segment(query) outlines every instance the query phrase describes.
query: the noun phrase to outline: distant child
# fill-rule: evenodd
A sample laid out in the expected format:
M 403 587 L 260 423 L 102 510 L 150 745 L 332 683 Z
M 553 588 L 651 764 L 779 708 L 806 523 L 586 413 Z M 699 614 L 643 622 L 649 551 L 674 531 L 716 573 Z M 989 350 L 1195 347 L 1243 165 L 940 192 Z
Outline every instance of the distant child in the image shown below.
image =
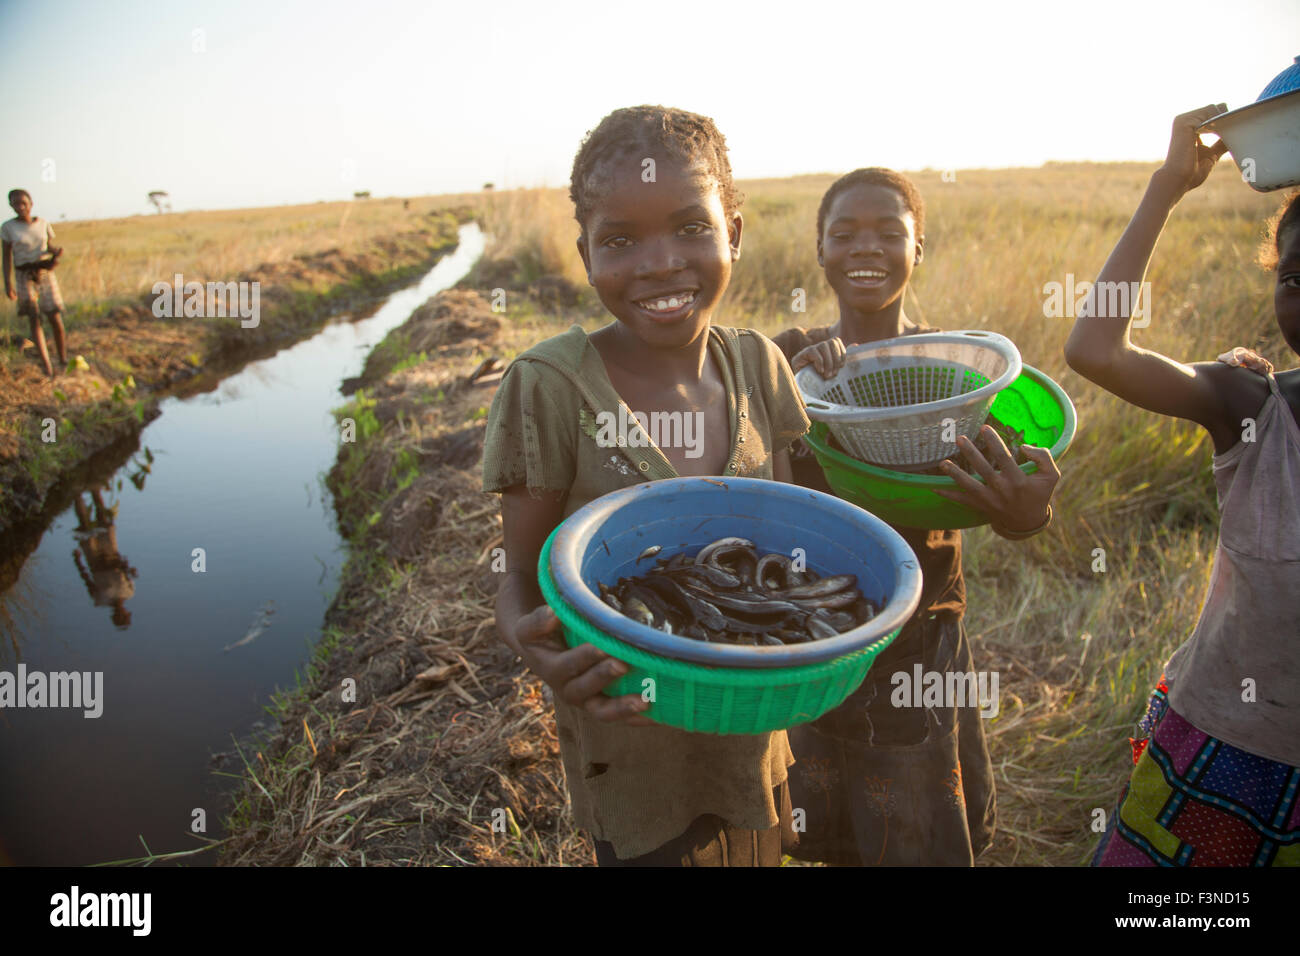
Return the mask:
M 864 684 L 838 708 L 789 732 L 797 763 L 791 782 L 792 805 L 806 810 L 806 828 L 794 853 L 800 858 L 844 865 L 968 865 L 991 844 L 996 816 L 992 768 L 978 706 L 896 707 L 892 700 L 896 672 L 973 673 L 973 657 L 962 619 L 966 605 L 959 530 L 897 529 L 920 559 L 923 581 L 920 605 L 894 642 L 875 660 Z M 826 378 L 843 368 L 847 346 L 935 330 L 912 322 L 904 313 L 904 295 L 913 272 L 923 259 L 925 211 L 919 191 L 907 177 L 886 168 L 857 169 L 836 181 L 822 198 L 817 221 L 817 258 L 838 301 L 839 319 L 832 327 L 787 329 L 773 339 L 796 370 L 810 364 Z M 1038 467 L 1032 476 L 1021 471 L 996 433 L 986 425 L 983 435 L 991 450 L 990 461 L 963 437 L 958 443 L 968 463 L 987 483 L 981 484 L 950 461 L 941 466 L 962 490 L 935 493 L 973 506 L 989 517 L 999 535 L 1014 540 L 1036 535 L 1051 522 L 1050 500 L 1060 476 L 1048 450 L 1026 445 L 1023 451 Z M 810 450 L 801 441 L 791 460 L 795 483 L 833 494 Z
M 788 449 L 810 424 L 788 367 L 774 345 L 759 333 L 710 325 L 740 252 L 742 221 L 724 138 L 709 118 L 675 109 L 645 106 L 614 111 L 587 135 L 575 159 L 570 190 L 580 231 L 577 245 L 590 282 L 615 321 L 589 335 L 577 325 L 525 352 L 508 368 L 491 408 L 484 449 L 483 490 L 501 493 L 507 572 L 498 592 L 495 618 L 502 638 L 553 691 L 562 758 L 577 824 L 593 835 L 599 865 L 779 865 L 791 814 L 785 783 L 792 759 L 785 732 L 726 736 L 689 733 L 649 722 L 640 694 L 609 698 L 600 693 L 628 667 L 590 644 L 567 650 L 553 612 L 543 602 L 535 576 L 539 552 L 549 533 L 574 511 L 601 495 L 641 482 L 687 475 L 741 476 L 790 480 Z M 597 414 L 619 411 L 692 415 L 702 440 L 691 447 L 611 447 L 594 425 Z
M 47 375 L 53 377 L 54 371 L 51 365 L 39 315 L 44 312 L 51 324 L 61 364 L 67 365 L 65 333 L 61 317 L 63 302 L 53 270 L 63 249 L 50 247 L 50 241 L 55 238 L 52 226 L 45 220 L 32 215 L 32 198 L 25 189 L 13 189 L 8 195 L 9 203 L 18 215 L 0 226 L 0 237 L 2 241 L 4 278 L 7 298 L 18 301 L 18 314 L 28 316 L 33 340 Z M 16 291 L 11 276 L 11 262 L 17 279 Z
M 1300 368 L 1274 374 L 1231 365 L 1235 358 L 1186 365 L 1131 343 L 1129 314 L 1107 314 L 1094 294 L 1075 323 L 1065 354 L 1072 368 L 1124 400 L 1150 411 L 1195 422 L 1207 429 L 1215 445 L 1213 468 L 1222 520 L 1209 588 L 1195 631 L 1170 657 L 1141 725 L 1145 738 L 1134 742 L 1135 767 L 1093 861 L 1101 866 L 1300 866 L 1300 566 Z M 1167 159 L 1153 175 L 1142 201 L 1096 283 L 1142 281 L 1162 227 L 1182 196 L 1203 183 L 1226 148 L 1221 140 L 1210 148 L 1200 142 L 1196 127 L 1227 108 L 1218 104 L 1175 118 Z M 1300 354 L 1300 205 L 1293 194 L 1276 222 L 1265 251 L 1266 264 L 1275 271 L 1274 311 L 1289 348 Z

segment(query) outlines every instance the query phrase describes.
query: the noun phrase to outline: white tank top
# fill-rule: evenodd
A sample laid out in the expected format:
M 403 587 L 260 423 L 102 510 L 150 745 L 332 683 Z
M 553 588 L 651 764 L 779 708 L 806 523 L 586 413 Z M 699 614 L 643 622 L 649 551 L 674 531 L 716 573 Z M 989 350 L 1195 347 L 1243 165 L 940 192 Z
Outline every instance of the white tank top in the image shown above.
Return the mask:
M 1235 747 L 1290 766 L 1300 766 L 1300 429 L 1272 374 L 1268 376 L 1270 394 L 1256 419 L 1255 441 L 1242 441 L 1214 459 L 1213 468 L 1222 523 L 1209 588 L 1195 631 L 1173 654 L 1166 666 L 1170 706 L 1198 729 Z

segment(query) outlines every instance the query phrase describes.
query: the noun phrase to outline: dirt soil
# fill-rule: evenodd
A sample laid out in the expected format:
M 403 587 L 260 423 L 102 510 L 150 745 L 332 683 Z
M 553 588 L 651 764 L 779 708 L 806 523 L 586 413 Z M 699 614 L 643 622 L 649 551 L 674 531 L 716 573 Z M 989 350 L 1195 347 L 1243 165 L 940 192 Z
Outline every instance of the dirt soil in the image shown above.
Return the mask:
M 482 440 L 495 385 L 467 380 L 487 360 L 531 346 L 537 333 L 501 319 L 477 292 L 451 289 L 426 303 L 374 353 L 354 387 L 362 389 L 349 414 L 370 436 L 342 448 L 329 480 L 352 554 L 326 621 L 327 639 L 338 644 L 314 672 L 304 695 L 288 704 L 275 737 L 245 757 L 249 768 L 220 862 L 229 865 L 408 864 L 582 865 L 593 863 L 591 844 L 575 829 L 567 804 L 554 720 L 543 688 L 496 636 L 492 607 L 497 584 L 493 549 L 502 545 L 498 499 L 480 492 Z M 395 356 L 427 355 L 425 360 L 394 372 Z
M 9 344 L 18 348 L 16 359 L 0 365 L 0 531 L 36 517 L 58 481 L 100 450 L 138 432 L 156 413 L 157 402 L 203 372 L 223 374 L 252 359 L 268 355 L 319 327 L 332 314 L 361 306 L 406 283 L 455 246 L 455 226 L 471 217 L 468 209 L 431 212 L 428 229 L 384 238 L 362 253 L 328 251 L 262 267 L 233 279 L 260 282 L 260 323 L 254 328 L 243 328 L 238 318 L 160 318 L 153 316 L 151 293 L 68 330 L 68 358 L 84 357 L 86 368 L 62 370 L 47 322 L 44 334 L 57 377 L 46 377 L 32 342 L 23 338 Z M 41 440 L 54 420 L 56 442 Z M 192 277 L 200 281 L 228 277 Z

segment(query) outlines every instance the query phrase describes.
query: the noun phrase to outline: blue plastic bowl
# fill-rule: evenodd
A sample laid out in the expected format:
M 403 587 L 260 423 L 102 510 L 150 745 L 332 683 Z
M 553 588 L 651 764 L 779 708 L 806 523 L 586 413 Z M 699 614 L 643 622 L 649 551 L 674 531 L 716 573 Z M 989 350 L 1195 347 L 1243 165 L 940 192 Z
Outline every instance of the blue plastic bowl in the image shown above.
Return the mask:
M 687 477 L 642 483 L 602 496 L 572 514 L 553 535 L 550 570 L 557 591 L 571 607 L 596 628 L 638 649 L 680 661 L 737 668 L 778 668 L 825 662 L 857 651 L 900 628 L 914 612 L 920 599 L 921 576 L 916 556 L 898 533 L 865 510 L 835 497 L 795 485 L 761 479 Z M 654 561 L 684 551 L 691 554 L 722 536 L 741 536 L 754 541 L 760 552 L 790 553 L 802 547 L 807 566 L 821 574 L 855 574 L 860 592 L 883 608 L 870 622 L 835 637 L 784 647 L 719 645 L 668 634 L 639 623 L 610 608 L 599 598 L 598 583 L 613 587 L 620 577 L 638 577 L 654 567 Z M 663 548 L 654 558 L 637 562 L 638 556 L 653 544 Z

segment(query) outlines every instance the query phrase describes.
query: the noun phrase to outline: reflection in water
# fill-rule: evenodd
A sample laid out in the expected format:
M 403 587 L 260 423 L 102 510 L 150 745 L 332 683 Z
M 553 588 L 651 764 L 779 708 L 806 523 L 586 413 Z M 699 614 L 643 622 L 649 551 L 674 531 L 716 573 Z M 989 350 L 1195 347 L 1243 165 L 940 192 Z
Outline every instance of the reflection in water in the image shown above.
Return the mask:
M 79 575 L 86 586 L 96 607 L 112 607 L 111 620 L 121 630 L 130 626 L 131 616 L 124 603 L 135 594 L 133 579 L 138 573 L 118 551 L 115 523 L 119 506 L 117 501 L 110 508 L 103 501 L 101 488 L 92 488 L 89 493 L 91 502 L 89 507 L 80 492 L 74 501 L 78 524 L 73 533 L 80 545 L 72 552 Z
M 38 516 L 13 526 L 0 543 L 0 632 L 5 637 L 0 642 L 0 667 L 22 660 L 22 641 L 24 630 L 18 626 L 18 619 L 28 621 L 27 630 L 33 634 L 48 631 L 46 623 L 55 594 L 68 594 L 68 585 L 41 580 L 41 575 L 24 571 L 29 559 L 39 550 L 43 539 L 57 517 L 69 509 L 74 498 L 92 488 L 112 483 L 117 472 L 134 461 L 138 471 L 149 468 L 154 459 L 152 452 L 145 450 L 146 463 L 141 467 L 138 457 L 140 434 L 131 434 L 100 451 L 69 473 L 68 478 L 50 491 L 45 507 Z M 120 492 L 123 486 L 122 478 L 116 478 L 116 488 Z M 132 483 L 142 489 L 144 485 L 132 476 Z

